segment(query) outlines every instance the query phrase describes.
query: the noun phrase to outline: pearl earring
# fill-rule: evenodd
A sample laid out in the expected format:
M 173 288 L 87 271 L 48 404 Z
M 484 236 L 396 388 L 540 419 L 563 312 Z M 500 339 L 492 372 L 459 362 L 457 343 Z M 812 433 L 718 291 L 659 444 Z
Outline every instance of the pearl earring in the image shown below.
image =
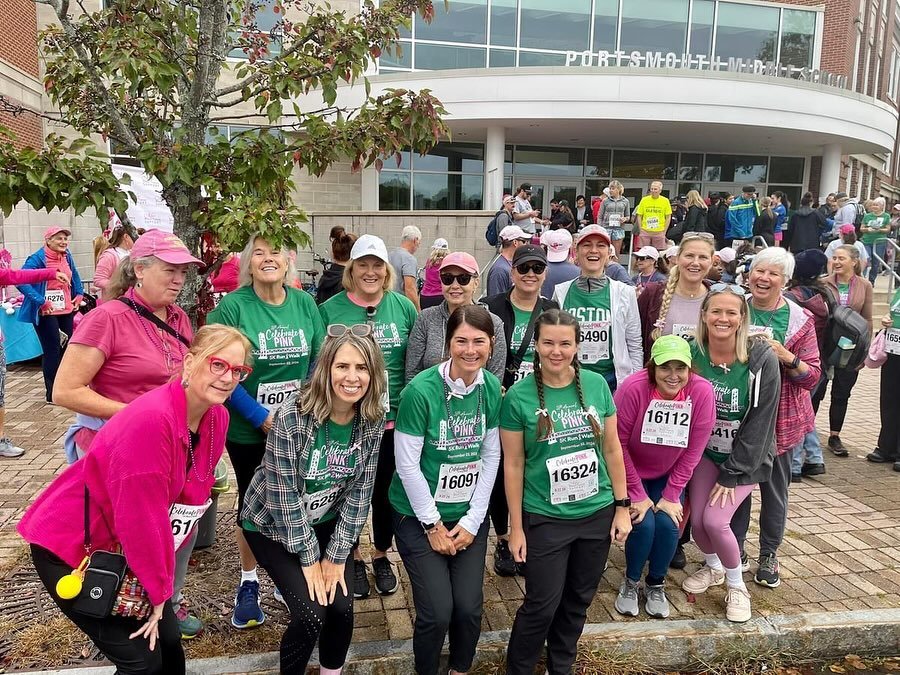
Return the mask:
M 138 280 L 135 285 L 136 288 L 141 288 L 143 284 L 142 283 L 140 280 Z

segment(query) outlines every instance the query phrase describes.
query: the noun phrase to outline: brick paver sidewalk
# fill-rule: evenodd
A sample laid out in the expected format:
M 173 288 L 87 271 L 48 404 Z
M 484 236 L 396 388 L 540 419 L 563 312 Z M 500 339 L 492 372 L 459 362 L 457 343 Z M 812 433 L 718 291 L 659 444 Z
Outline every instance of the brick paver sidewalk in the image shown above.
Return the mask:
M 792 485 L 788 530 L 780 555 L 783 584 L 777 589 L 762 589 L 748 580 L 755 614 L 784 614 L 900 606 L 900 474 L 892 471 L 890 465 L 872 465 L 863 458 L 874 446 L 879 429 L 878 371 L 863 371 L 853 394 L 842 439 L 851 451 L 849 458 L 835 458 L 825 451 L 828 474 Z M 51 600 L 38 587 L 26 559 L 20 560 L 24 549 L 13 528 L 21 512 L 52 476 L 65 466 L 60 440 L 72 416 L 66 410 L 45 404 L 39 369 L 12 367 L 7 385 L 7 434 L 29 451 L 22 459 L 0 461 L 0 585 L 0 609 L 5 617 L 18 617 L 18 624 L 44 621 L 55 613 Z M 239 633 L 228 626 L 229 608 L 238 576 L 237 559 L 230 530 L 234 522 L 234 489 L 220 501 L 218 539 L 213 548 L 196 553 L 186 592 L 208 626 L 206 634 L 191 645 L 189 655 L 207 655 L 276 649 L 284 622 L 284 610 L 266 593 L 264 605 L 270 620 L 259 630 Z M 357 602 L 354 642 L 411 638 L 413 614 L 409 584 L 401 565 L 402 587 L 394 596 L 376 597 Z M 509 629 L 522 597 L 524 580 L 494 577 L 491 567 L 490 546 L 485 581 L 484 630 Z M 717 588 L 689 603 L 679 586 L 686 573 L 673 571 L 667 586 L 675 618 L 723 617 L 723 590 Z M 610 556 L 610 565 L 589 613 L 590 622 L 624 621 L 612 607 L 622 576 L 625 556 L 615 547 Z M 10 651 L 13 635 L 0 635 L 0 668 Z M 819 414 L 820 431 L 827 431 L 827 398 Z M 690 546 L 688 572 L 693 571 L 701 556 Z M 756 528 L 754 524 L 747 548 L 752 557 L 756 550 Z M 217 597 L 198 598 L 195 588 L 201 584 Z M 16 598 L 9 597 L 14 586 Z M 79 660 L 73 652 L 68 659 Z

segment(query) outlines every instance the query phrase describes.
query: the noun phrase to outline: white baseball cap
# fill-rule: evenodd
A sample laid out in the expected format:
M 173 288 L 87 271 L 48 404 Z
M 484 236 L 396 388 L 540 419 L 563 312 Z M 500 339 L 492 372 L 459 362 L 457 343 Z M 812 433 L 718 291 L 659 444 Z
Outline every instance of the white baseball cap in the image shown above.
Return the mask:
M 736 259 L 736 252 L 734 248 L 730 247 L 726 247 L 716 252 L 716 254 L 722 262 L 726 263 L 730 263 Z
M 505 227 L 500 231 L 499 236 L 501 240 L 509 241 L 516 240 L 530 240 L 531 236 L 526 233 L 517 225 L 510 225 Z
M 432 250 L 449 250 L 449 242 L 444 238 L 436 238 L 433 243 L 431 247 Z
M 659 251 L 655 247 L 647 245 L 649 246 L 644 246 L 635 253 L 636 257 L 641 257 L 650 258 L 655 261 L 659 259 Z
M 664 257 L 668 260 L 669 259 L 677 256 L 680 247 L 676 246 L 672 246 L 667 249 L 664 253 Z
M 568 257 L 573 243 L 573 239 L 569 231 L 565 229 L 546 230 L 541 237 L 541 244 L 547 248 L 547 257 L 549 262 L 560 262 L 565 261 Z
M 358 238 L 351 249 L 350 256 L 350 260 L 356 260 L 366 256 L 374 256 L 382 260 L 386 263 L 389 263 L 389 257 L 384 241 L 375 235 L 365 234 Z

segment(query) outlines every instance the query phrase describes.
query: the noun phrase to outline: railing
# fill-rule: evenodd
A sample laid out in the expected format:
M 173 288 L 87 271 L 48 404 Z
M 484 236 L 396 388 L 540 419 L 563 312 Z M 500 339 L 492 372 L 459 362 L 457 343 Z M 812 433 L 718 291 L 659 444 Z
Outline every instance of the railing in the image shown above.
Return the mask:
M 889 302 L 896 284 L 900 284 L 900 275 L 896 272 L 892 263 L 889 263 L 883 258 L 877 254 L 877 245 L 883 241 L 893 247 L 895 254 L 895 262 L 900 259 L 900 245 L 894 240 L 887 237 L 881 237 L 874 241 L 872 247 L 872 257 L 882 265 L 882 268 L 890 272 L 888 290 L 888 300 Z M 885 248 L 885 258 L 887 257 Z

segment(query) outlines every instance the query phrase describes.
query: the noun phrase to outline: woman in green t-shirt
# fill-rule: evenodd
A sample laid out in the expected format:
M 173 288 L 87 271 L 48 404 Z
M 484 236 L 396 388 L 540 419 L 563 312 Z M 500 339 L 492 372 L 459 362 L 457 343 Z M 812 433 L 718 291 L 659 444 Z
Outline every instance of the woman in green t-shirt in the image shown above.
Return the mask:
M 871 211 L 864 216 L 860 230 L 862 243 L 865 247 L 870 263 L 868 274 L 869 282 L 873 284 L 882 268 L 881 264 L 872 254 L 876 254 L 884 260 L 886 256 L 886 246 L 884 242 L 876 243 L 878 239 L 890 237 L 890 214 L 885 211 L 886 202 L 882 196 L 871 201 Z
M 604 570 L 612 536 L 623 544 L 631 528 L 623 454 L 616 428 L 615 405 L 603 375 L 582 369 L 577 358 L 581 331 L 574 315 L 552 308 L 539 316 L 535 325 L 534 372 L 511 387 L 503 400 L 500 425 L 504 457 L 505 484 L 510 514 L 510 548 L 516 561 L 525 564 L 526 595 L 514 622 L 507 655 L 507 674 L 531 675 L 547 641 L 548 673 L 570 673 L 588 610 Z
M 878 440 L 878 446 L 865 458 L 872 463 L 893 463 L 893 470 L 900 472 L 900 290 L 897 290 L 892 298 L 888 313 L 882 317 L 881 324 L 885 331 L 885 350 L 888 358 L 881 367 L 880 380 L 880 411 L 881 427 Z
M 486 515 L 500 457 L 499 431 L 500 381 L 484 368 L 495 341 L 493 318 L 483 306 L 465 305 L 455 309 L 448 319 L 445 344 L 449 360 L 421 372 L 403 390 L 395 430 L 396 473 L 391 483 L 390 496 L 397 547 L 411 582 L 416 615 L 413 643 L 415 670 L 418 675 L 437 675 L 443 643 L 449 627 L 449 673 L 465 673 L 471 668 L 480 631 L 483 599 L 483 577 L 489 525 Z
M 319 643 L 319 662 L 323 672 L 337 673 L 343 667 L 353 630 L 352 567 L 345 564 L 366 520 L 371 499 L 384 420 L 381 398 L 386 386 L 383 359 L 368 326 L 331 326 L 308 384 L 289 398 L 276 412 L 262 465 L 256 470 L 247 491 L 240 521 L 247 541 L 260 564 L 282 592 L 291 617 L 281 642 L 280 673 L 303 674 L 321 633 L 328 637 Z

